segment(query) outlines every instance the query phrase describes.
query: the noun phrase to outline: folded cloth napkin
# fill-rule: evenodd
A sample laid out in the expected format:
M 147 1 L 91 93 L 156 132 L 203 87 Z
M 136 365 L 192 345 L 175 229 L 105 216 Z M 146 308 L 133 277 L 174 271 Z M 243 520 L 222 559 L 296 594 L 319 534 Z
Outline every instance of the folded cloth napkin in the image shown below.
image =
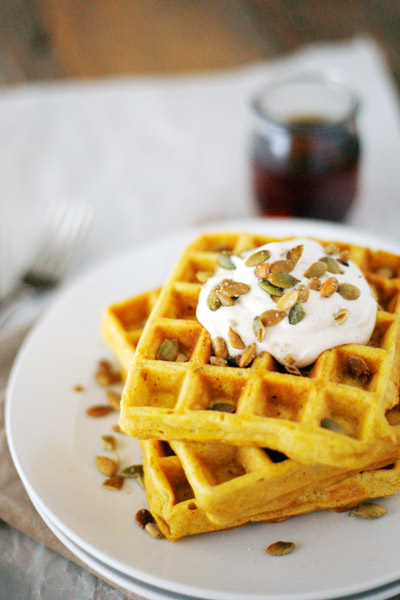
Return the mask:
M 14 528 L 80 566 L 101 578 L 105 582 L 117 589 L 127 598 L 134 600 L 145 600 L 142 596 L 129 592 L 110 582 L 104 577 L 85 565 L 60 542 L 43 521 L 32 504 L 15 469 L 9 451 L 6 438 L 4 423 L 4 409 L 6 385 L 11 367 L 16 354 L 27 332 L 25 328 L 6 338 L 0 347 L 0 518 Z M 5 595 L 8 590 L 2 589 L 5 584 L 4 579 L 0 586 L 0 597 L 10 597 Z M 96 583 L 94 580 L 94 585 L 91 594 L 95 593 Z M 103 598 L 103 595 L 91 595 L 91 597 Z

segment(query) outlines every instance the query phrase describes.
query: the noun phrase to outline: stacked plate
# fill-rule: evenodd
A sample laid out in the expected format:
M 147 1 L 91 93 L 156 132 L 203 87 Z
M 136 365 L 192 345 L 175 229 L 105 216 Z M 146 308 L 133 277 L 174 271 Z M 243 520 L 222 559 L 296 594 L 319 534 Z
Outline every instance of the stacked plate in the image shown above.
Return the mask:
M 86 407 L 104 402 L 104 392 L 96 383 L 93 376 L 97 361 L 110 355 L 98 331 L 103 309 L 114 302 L 160 285 L 187 243 L 202 232 L 190 230 L 147 244 L 100 267 L 63 292 L 26 341 L 14 366 L 7 395 L 6 416 L 7 435 L 14 462 L 27 491 L 39 513 L 58 538 L 85 563 L 110 580 L 149 599 L 270 600 L 318 600 L 338 598 L 383 599 L 400 592 L 400 570 L 397 557 L 400 550 L 400 499 L 395 497 L 382 501 L 388 512 L 384 518 L 374 521 L 364 521 L 341 514 L 326 512 L 299 517 L 277 524 L 255 524 L 232 530 L 187 538 L 175 543 L 152 539 L 135 523 L 135 513 L 146 505 L 145 492 L 130 479 L 118 493 L 101 488 L 102 479 L 94 465 L 94 457 L 102 452 L 100 436 L 110 432 L 117 419 L 116 414 L 93 420 L 86 415 Z M 384 241 L 345 227 L 307 222 L 250 220 L 213 224 L 213 230 L 242 230 L 277 235 L 294 235 L 343 240 L 400 253 L 400 247 L 390 246 Z M 141 462 L 139 443 L 120 435 L 118 450 L 122 466 Z M 276 540 L 293 541 L 297 547 L 292 554 L 282 557 L 271 557 L 264 550 Z

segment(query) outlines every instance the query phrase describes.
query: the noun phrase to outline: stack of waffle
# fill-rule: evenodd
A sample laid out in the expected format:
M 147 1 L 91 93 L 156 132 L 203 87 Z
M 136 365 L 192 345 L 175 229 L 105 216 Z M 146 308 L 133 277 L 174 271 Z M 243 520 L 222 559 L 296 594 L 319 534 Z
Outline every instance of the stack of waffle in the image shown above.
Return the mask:
M 186 249 L 162 289 L 148 292 L 110 307 L 106 310 L 102 324 L 103 335 L 120 363 L 126 378 L 119 423 L 124 432 L 141 440 L 144 461 L 145 485 L 150 509 L 162 533 L 169 539 L 242 525 L 250 521 L 280 521 L 292 516 L 325 509 L 346 510 L 369 499 L 393 495 L 400 490 L 400 411 L 399 407 L 400 295 L 400 256 L 335 242 L 340 250 L 348 250 L 352 261 L 361 269 L 377 297 L 378 307 L 375 329 L 367 345 L 348 344 L 323 352 L 309 370 L 291 375 L 267 353 L 259 354 L 248 367 L 212 364 L 213 347 L 209 334 L 195 317 L 203 274 L 215 272 L 219 253 L 228 251 L 236 254 L 278 240 L 259 235 L 227 233 L 203 235 Z M 368 375 L 355 373 L 348 366 L 349 357 L 361 357 L 368 366 Z

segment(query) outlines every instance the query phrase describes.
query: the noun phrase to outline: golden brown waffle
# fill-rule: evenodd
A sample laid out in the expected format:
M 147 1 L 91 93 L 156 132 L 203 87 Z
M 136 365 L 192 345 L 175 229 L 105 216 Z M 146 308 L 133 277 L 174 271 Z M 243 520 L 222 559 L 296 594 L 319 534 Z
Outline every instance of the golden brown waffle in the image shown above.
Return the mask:
M 175 541 L 185 536 L 209 532 L 242 525 L 248 522 L 261 521 L 281 521 L 294 516 L 320 510 L 344 511 L 370 499 L 393 495 L 400 490 L 400 461 L 386 468 L 359 473 L 321 488 L 317 485 L 311 485 L 300 493 L 293 493 L 264 504 L 262 512 L 245 517 L 232 516 L 231 520 L 219 525 L 210 520 L 209 515 L 201 509 L 186 476 L 179 458 L 174 453 L 167 442 L 151 441 L 141 442 L 144 460 L 145 485 L 151 512 L 163 534 L 171 541 Z
M 215 524 L 215 528 L 228 526 L 237 521 L 245 521 L 263 510 L 264 505 L 277 499 L 280 504 L 284 496 L 288 501 L 293 495 L 297 497 L 303 488 L 312 485 L 319 489 L 351 475 L 346 470 L 320 465 L 303 465 L 277 452 L 255 447 L 237 447 L 225 444 L 170 442 L 169 455 L 172 447 L 177 455 L 166 462 L 173 464 L 176 473 L 181 473 L 181 491 L 187 488 L 189 479 L 192 499 L 195 494 L 196 507 L 207 513 L 206 524 L 210 527 L 209 520 Z M 131 364 L 144 323 L 155 301 L 158 291 L 153 291 L 109 307 L 105 313 L 102 324 L 102 332 L 112 350 L 120 360 L 122 368 L 126 372 Z M 399 448 L 386 439 L 376 446 L 373 462 L 364 466 L 372 470 L 399 458 Z M 142 449 L 147 453 L 147 446 L 160 449 L 154 456 L 161 458 L 160 452 L 166 445 L 157 445 L 153 442 L 142 442 Z M 388 412 L 389 423 L 396 425 L 400 422 L 398 409 Z M 166 508 L 169 523 L 181 514 L 180 509 Z M 197 530 L 204 519 L 201 512 L 196 512 L 193 527 Z M 161 480 L 158 485 L 163 489 L 164 484 Z M 178 525 L 185 528 L 190 525 Z
M 120 424 L 123 430 L 134 437 L 189 441 L 219 441 L 240 446 L 256 445 L 277 450 L 302 463 L 323 464 L 345 468 L 358 468 L 373 458 L 374 444 L 378 438 L 394 436 L 384 417 L 385 410 L 395 405 L 398 397 L 399 364 L 400 258 L 393 255 L 336 242 L 338 248 L 350 250 L 350 257 L 361 269 L 376 291 L 380 303 L 375 330 L 368 345 L 349 344 L 324 352 L 307 373 L 300 377 L 289 374 L 268 354 L 259 355 L 249 368 L 221 367 L 209 364 L 212 351 L 210 336 L 196 319 L 196 307 L 201 286 L 195 276 L 200 271 L 214 271 L 221 249 L 236 253 L 277 240 L 258 235 L 228 233 L 204 235 L 188 247 L 172 272 L 148 321 L 137 348 L 133 367 L 129 372 L 123 396 Z M 177 339 L 181 352 L 188 357 L 187 362 L 174 362 L 157 359 L 159 347 L 165 339 Z M 351 375 L 346 364 L 350 354 L 362 357 L 367 363 L 372 375 L 366 381 Z M 237 410 L 232 414 L 208 409 L 215 399 L 234 401 Z M 349 435 L 338 434 L 321 426 L 322 419 L 332 419 L 344 428 Z

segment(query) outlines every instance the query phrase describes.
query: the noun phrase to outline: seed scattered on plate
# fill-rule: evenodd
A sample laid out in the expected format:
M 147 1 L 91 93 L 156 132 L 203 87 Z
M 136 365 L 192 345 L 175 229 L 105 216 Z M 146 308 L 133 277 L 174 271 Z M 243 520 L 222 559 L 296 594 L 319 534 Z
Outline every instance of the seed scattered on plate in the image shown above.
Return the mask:
M 141 509 L 139 510 L 138 510 L 135 516 L 136 521 L 140 527 L 144 529 L 147 524 L 150 523 L 154 523 L 155 521 L 153 516 L 149 510 L 147 509 Z
M 95 461 L 97 469 L 104 475 L 107 477 L 113 477 L 116 473 L 118 468 L 118 464 L 110 458 L 105 456 L 96 456 Z
M 123 487 L 124 479 L 124 478 L 119 475 L 114 475 L 114 476 L 105 480 L 102 485 L 103 488 L 113 491 L 118 491 Z
M 98 362 L 97 369 L 95 374 L 95 378 L 98 384 L 104 387 L 114 384 L 119 383 L 122 381 L 120 372 L 113 367 L 112 363 L 108 360 L 105 359 Z
M 116 440 L 114 436 L 107 434 L 106 435 L 102 435 L 101 438 L 102 447 L 104 450 L 111 451 L 115 450 L 116 446 Z
M 97 418 L 98 417 L 103 417 L 108 415 L 113 412 L 114 412 L 114 408 L 108 404 L 100 404 L 98 405 L 94 405 L 86 409 L 86 412 L 88 416 Z
M 350 510 L 349 514 L 363 519 L 374 519 L 382 517 L 387 514 L 387 510 L 382 506 L 376 503 L 365 503 L 367 504 L 362 504 Z
M 267 550 L 266 550 L 268 554 L 275 556 L 282 556 L 291 553 L 295 548 L 295 544 L 292 542 L 278 541 L 268 546 Z

